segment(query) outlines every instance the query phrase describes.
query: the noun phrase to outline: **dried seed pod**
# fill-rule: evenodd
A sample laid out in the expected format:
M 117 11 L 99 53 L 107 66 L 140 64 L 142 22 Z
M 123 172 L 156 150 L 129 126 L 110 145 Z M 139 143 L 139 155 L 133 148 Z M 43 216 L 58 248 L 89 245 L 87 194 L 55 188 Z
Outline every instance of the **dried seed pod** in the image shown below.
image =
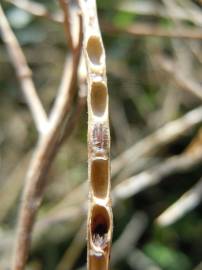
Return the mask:
M 88 230 L 88 270 L 107 270 L 109 267 L 109 261 L 111 245 L 113 223 L 110 196 L 110 160 L 109 156 L 110 152 L 110 135 L 109 124 L 108 101 L 108 93 L 106 75 L 105 52 L 99 28 L 96 9 L 96 0 L 80 0 L 83 20 L 84 38 L 83 48 L 87 69 L 88 93 L 88 164 L 89 186 L 89 193 Z

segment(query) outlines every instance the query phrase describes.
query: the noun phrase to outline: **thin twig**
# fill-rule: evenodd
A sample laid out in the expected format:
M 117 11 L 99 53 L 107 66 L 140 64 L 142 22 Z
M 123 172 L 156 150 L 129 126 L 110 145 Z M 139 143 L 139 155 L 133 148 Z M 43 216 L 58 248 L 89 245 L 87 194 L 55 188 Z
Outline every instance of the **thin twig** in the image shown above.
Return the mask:
M 81 55 L 78 71 L 78 89 L 79 87 L 77 102 L 74 109 L 72 113 L 68 119 L 66 119 L 66 123 L 64 125 L 61 138 L 58 141 L 58 148 L 71 134 L 71 133 L 74 129 L 86 105 L 87 97 L 87 89 L 86 72 L 86 68 L 84 64 L 83 56 Z
M 153 270 L 162 270 L 151 258 L 147 256 L 140 250 L 135 248 L 132 252 L 128 257 L 127 261 L 131 269 L 138 270 L 146 270 L 144 269 Z
M 5 0 L 10 3 L 11 3 L 17 7 L 35 16 L 48 18 L 49 19 L 55 22 L 59 23 L 63 23 L 64 21 L 64 17 L 62 13 L 60 11 L 56 13 L 50 13 L 46 7 L 42 4 L 34 1 L 22 0 Z
M 60 140 L 58 142 L 60 146 L 71 134 L 71 133 L 75 128 L 75 127 L 78 123 L 78 121 L 82 113 L 83 112 L 86 105 L 86 97 L 85 93 L 84 95 L 79 92 L 79 94 L 76 105 L 75 106 L 74 110 L 67 121 L 62 132 L 63 133 Z
M 74 46 L 73 44 L 72 35 L 71 31 L 72 29 L 70 22 L 71 21 L 69 9 L 69 5 L 67 3 L 66 5 L 66 0 L 59 0 L 61 6 L 64 14 L 64 20 L 65 32 L 66 34 L 68 47 L 69 47 L 72 52 Z
M 86 215 L 86 213 L 87 207 L 79 206 L 80 207 L 68 206 L 68 211 L 64 211 L 64 209 L 60 209 L 58 212 L 54 213 L 50 216 L 50 215 L 42 217 L 36 222 L 35 227 L 33 233 L 33 242 L 36 246 L 40 239 L 40 235 L 42 235 L 49 230 L 49 229 L 54 228 L 55 225 L 60 224 L 66 224 L 70 226 L 71 222 L 73 224 L 81 219 L 81 221 L 83 220 Z
M 186 171 L 193 167 L 202 162 L 202 152 L 200 148 L 197 152 L 191 155 L 185 154 L 178 155 L 170 158 L 151 168 L 138 174 L 127 179 L 123 181 L 114 188 L 113 193 L 114 198 L 127 198 L 134 195 L 147 188 L 158 183 L 165 177 L 174 173 L 179 172 Z
M 75 263 L 85 246 L 86 228 L 86 223 L 82 222 L 81 226 L 75 236 L 72 242 L 68 248 L 65 252 L 63 256 L 56 269 L 59 270 L 72 270 Z
M 5 218 L 16 201 L 22 188 L 23 184 L 23 180 L 25 176 L 26 172 L 26 168 L 28 164 L 30 157 L 30 152 L 29 152 L 20 160 L 16 167 L 11 173 L 5 181 L 5 184 L 1 187 L 0 194 L 1 201 L 0 208 L 0 223 Z
M 81 8 L 83 23 L 83 29 L 84 35 L 83 50 L 87 68 L 88 96 L 87 102 L 88 112 L 88 166 L 89 188 L 89 202 L 87 228 L 87 266 L 88 270 L 100 269 L 105 270 L 109 270 L 109 264 L 111 247 L 113 222 L 110 195 L 111 186 L 110 177 L 110 132 L 109 121 L 108 98 L 109 100 L 106 75 L 106 60 L 104 47 L 98 21 L 96 2 L 96 0 L 79 1 Z
M 184 194 L 173 204 L 167 209 L 158 217 L 156 221 L 159 225 L 163 226 L 167 226 L 172 224 L 178 220 L 182 217 L 187 213 L 194 209 L 194 208 L 198 206 L 202 199 L 202 179 L 200 179 L 198 183 Z
M 48 215 L 48 217 L 45 213 L 45 216 L 41 217 L 37 220 L 35 225 L 34 227 L 32 239 L 32 248 L 34 248 L 39 244 L 41 240 L 41 236 L 43 236 L 47 231 L 52 230 L 59 225 L 63 224 L 65 227 L 66 225 L 70 226 L 70 224 L 74 226 L 75 222 L 82 221 L 84 220 L 86 215 L 87 207 L 81 207 L 81 204 L 78 208 L 78 206 L 72 207 L 71 206 L 67 207 L 67 211 L 64 211 L 64 207 L 63 209 L 59 209 L 57 213 L 53 213 L 52 216 Z M 14 239 L 14 234 L 13 230 L 7 230 L 5 229 L 0 231 L 0 253 L 4 250 L 9 252 L 10 254 L 10 251 L 13 245 Z
M 178 20 L 182 20 L 189 21 L 196 25 L 201 26 L 202 24 L 202 16 L 199 10 L 194 9 L 190 7 L 188 12 L 178 6 L 174 13 L 172 13 L 161 5 L 152 2 L 144 1 L 140 1 L 136 2 L 132 1 L 124 1 L 124 3 L 121 3 L 114 6 L 116 10 L 132 13 L 145 16 L 149 16 L 160 17 L 170 19 L 174 18 Z M 58 23 L 62 23 L 64 19 L 63 18 L 63 14 L 60 12 L 51 14 L 46 7 L 42 4 L 34 1 L 22 0 L 5 0 L 11 3 L 19 8 L 20 8 L 35 16 L 44 17 L 52 20 Z
M 202 32 L 200 28 L 191 27 L 182 27 L 179 29 L 171 28 L 173 29 L 167 29 L 160 26 L 154 25 L 149 25 L 145 23 L 137 23 L 134 25 L 132 25 L 124 27 L 120 27 L 116 26 L 111 23 L 108 23 L 103 21 L 101 24 L 102 30 L 113 35 L 122 34 L 128 34 L 135 37 L 140 36 L 162 37 L 166 38 L 189 39 L 201 40 L 202 38 Z
M 127 257 L 134 248 L 145 230 L 147 225 L 147 216 L 143 213 L 140 212 L 133 215 L 129 222 L 125 227 L 119 238 L 115 242 L 112 247 L 112 255 L 111 262 L 112 266 L 115 265 L 122 260 Z
M 101 28 L 108 33 L 115 34 L 123 33 L 127 33 L 131 35 L 140 36 L 168 37 L 173 38 L 198 39 L 202 39 L 201 29 L 189 29 L 188 27 L 184 27 L 180 29 L 166 29 L 162 27 L 157 26 L 153 26 L 139 23 L 133 26 L 122 28 L 112 25 L 111 23 L 101 22 Z M 131 3 L 125 4 L 124 2 L 124 6 L 120 5 L 116 8 L 119 10 L 123 10 L 140 14 L 147 15 L 167 17 L 171 19 L 173 18 L 180 19 L 189 20 L 198 25 L 202 25 L 202 16 L 197 11 L 191 11 L 196 13 L 197 16 L 189 16 L 183 9 L 179 9 L 173 14 L 169 14 L 165 8 L 161 7 L 161 8 L 153 6 L 147 3 Z M 53 14 L 49 13 L 46 7 L 40 3 L 36 3 L 32 1 L 22 0 L 5 0 L 28 12 L 36 16 L 46 17 L 58 23 L 62 23 L 64 19 L 61 13 Z M 60 0 L 61 4 L 65 0 Z
M 12 61 L 21 86 L 22 90 L 27 102 L 30 109 L 37 128 L 40 133 L 45 133 L 47 126 L 47 117 L 43 107 L 37 94 L 32 78 L 32 74 L 29 68 L 22 50 L 11 28 L 10 27 L 6 17 L 0 4 L 0 28 L 2 35 L 2 37 L 7 47 L 11 60 Z
M 164 8 L 163 5 L 157 3 L 153 1 L 139 1 L 127 0 L 123 2 L 120 2 L 120 4 L 116 5 L 116 8 L 121 11 L 132 13 L 145 16 L 149 16 L 160 17 L 169 19 L 182 20 L 189 21 L 197 25 L 201 26 L 202 24 L 202 15 L 199 8 L 198 10 L 197 10 L 190 6 L 188 12 L 179 6 L 178 5 L 172 13 L 170 10 Z
M 155 131 L 151 134 L 136 143 L 117 157 L 112 161 L 112 175 L 116 174 L 123 168 L 130 163 L 135 163 L 139 158 L 152 153 L 156 153 L 159 149 L 161 147 L 175 140 L 191 129 L 196 125 L 202 122 L 202 106 L 201 106 L 189 112 L 180 118 L 170 122 L 166 124 L 162 127 Z
M 187 76 L 181 72 L 181 70 L 170 60 L 163 58 L 164 59 L 160 58 L 162 59 L 158 59 L 158 62 L 163 69 L 170 74 L 175 81 L 177 85 L 178 85 L 183 89 L 191 93 L 202 100 L 202 87 L 192 79 Z M 176 72 L 174 71 L 178 70 L 178 72 Z
M 44 188 L 46 183 L 46 176 L 57 150 L 59 133 L 68 112 L 70 111 L 73 98 L 75 91 L 77 74 L 77 70 L 79 62 L 82 36 L 80 31 L 80 36 L 78 44 L 74 52 L 73 56 L 69 58 L 65 66 L 63 78 L 56 103 L 52 112 L 49 123 L 47 132 L 39 140 L 38 145 L 32 159 L 27 175 L 25 189 L 24 189 L 22 202 L 19 219 L 17 236 L 13 261 L 13 270 L 24 270 L 29 250 L 31 234 L 37 210 L 40 205 L 43 195 Z M 80 28 L 81 30 L 81 23 Z
M 82 36 L 81 23 L 81 17 L 77 12 L 77 16 L 75 13 L 75 17 L 77 17 L 77 22 L 76 20 L 75 23 L 74 27 L 71 33 L 70 29 L 71 25 L 69 19 L 65 19 L 64 23 L 66 34 L 68 37 L 68 42 L 70 42 L 70 49 L 72 52 L 72 59 L 71 59 L 67 56 L 65 64 L 59 92 L 56 99 L 50 114 L 49 121 L 50 128 L 60 121 L 58 118 L 59 117 L 60 119 L 60 115 L 63 115 L 63 117 L 70 111 L 72 99 L 75 93 L 75 87 L 73 87 L 73 83 L 74 85 L 76 80 L 77 75 L 76 70 L 78 67 L 80 58 L 78 57 L 78 53 L 80 57 L 80 51 L 82 39 L 81 36 Z M 78 35 L 79 38 L 77 38 L 77 42 L 75 45 L 74 42 L 73 35 Z M 61 6 L 65 9 L 65 5 Z M 62 110 L 66 110 L 63 113 Z M 68 14 L 67 12 L 66 17 Z M 66 11 L 63 12 L 66 13 Z M 65 24 L 67 23 L 68 25 Z

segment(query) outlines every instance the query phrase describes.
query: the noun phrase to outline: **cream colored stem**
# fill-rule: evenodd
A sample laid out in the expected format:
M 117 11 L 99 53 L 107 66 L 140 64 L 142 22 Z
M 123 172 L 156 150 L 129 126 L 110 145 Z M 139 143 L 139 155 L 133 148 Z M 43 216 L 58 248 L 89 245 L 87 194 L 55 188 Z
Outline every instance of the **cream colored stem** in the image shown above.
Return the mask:
M 83 48 L 87 69 L 88 95 L 88 167 L 89 189 L 89 199 L 88 222 L 87 227 L 88 241 L 87 245 L 88 249 L 88 270 L 107 270 L 109 267 L 109 261 L 111 245 L 112 231 L 112 214 L 110 196 L 110 160 L 109 156 L 110 148 L 110 135 L 109 126 L 108 103 L 108 94 L 106 74 L 105 53 L 101 35 L 98 23 L 95 0 L 89 0 L 85 1 L 81 0 L 80 3 L 82 12 L 84 32 L 84 41 Z

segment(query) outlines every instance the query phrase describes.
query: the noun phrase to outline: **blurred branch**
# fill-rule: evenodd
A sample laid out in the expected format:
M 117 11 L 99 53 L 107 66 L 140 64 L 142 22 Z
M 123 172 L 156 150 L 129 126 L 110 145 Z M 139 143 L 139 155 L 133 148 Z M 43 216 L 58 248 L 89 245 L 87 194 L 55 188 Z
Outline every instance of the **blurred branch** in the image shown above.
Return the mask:
M 158 62 L 163 69 L 170 74 L 175 81 L 177 85 L 178 85 L 183 89 L 193 94 L 197 97 L 201 99 L 202 99 L 202 87 L 190 78 L 181 72 L 181 71 L 174 63 L 174 62 L 165 58 L 162 58 L 158 60 Z M 178 72 L 175 71 L 178 70 Z
M 193 154 L 187 155 L 189 154 L 183 154 L 179 155 L 169 158 L 155 166 L 147 170 L 142 172 L 123 181 L 114 188 L 113 193 L 114 198 L 120 198 L 124 199 L 134 195 L 147 188 L 158 183 L 165 177 L 177 172 L 183 172 L 189 170 L 193 167 L 201 163 L 202 161 L 202 152 L 200 148 L 198 151 Z
M 63 21 L 64 21 L 62 12 L 52 13 L 50 13 L 46 7 L 42 4 L 34 1 L 22 0 L 4 0 L 7 2 L 11 3 L 17 7 L 35 16 L 48 18 L 49 19 L 54 21 L 58 23 L 63 23 Z
M 80 62 L 78 70 L 78 82 L 79 88 L 77 102 L 76 107 L 66 123 L 66 125 L 64 125 L 63 134 L 60 141 L 59 140 L 59 144 L 62 144 L 67 138 L 70 134 L 72 129 L 73 131 L 75 126 L 78 122 L 78 118 L 79 119 L 86 105 L 87 97 L 87 88 L 86 73 L 86 69 L 83 57 L 83 55 L 81 55 Z
M 63 129 L 61 138 L 58 142 L 59 145 L 62 145 L 65 140 L 70 136 L 72 132 L 75 128 L 75 127 L 78 123 L 78 119 L 79 120 L 86 105 L 86 92 L 83 92 L 79 91 L 76 105 L 75 106 L 74 110 L 70 116 L 68 120 L 66 120 L 66 125 L 64 125 L 64 129 Z
M 198 180 L 200 181 L 195 185 L 188 191 L 175 203 L 162 213 L 157 219 L 157 223 L 162 226 L 166 226 L 171 224 L 173 223 L 183 216 L 188 212 L 195 208 L 201 201 L 202 197 L 202 180 Z M 194 137 L 189 144 L 185 149 L 184 153 L 186 154 L 190 154 L 190 155 L 197 152 L 202 146 L 202 128 L 200 128 L 196 135 Z
M 101 22 L 101 29 L 106 32 L 112 34 L 129 33 L 127 34 L 138 36 L 143 36 L 166 37 L 174 38 L 195 39 L 202 39 L 202 34 L 201 29 L 190 29 L 187 27 L 182 27 L 179 29 L 168 29 L 158 26 L 153 26 L 141 23 L 136 24 L 128 27 L 118 27 L 106 22 Z M 121 4 L 116 8 L 121 11 L 133 12 L 142 15 L 157 16 L 166 17 L 170 19 L 174 18 L 179 19 L 189 20 L 197 25 L 202 26 L 202 17 L 199 11 L 193 10 L 190 11 L 191 14 L 195 14 L 197 16 L 191 16 L 181 8 L 175 9 L 175 12 L 169 13 L 169 11 L 161 6 L 153 3 L 135 3 L 128 1 L 127 3 Z M 46 17 L 58 23 L 62 23 L 64 19 L 62 13 L 51 14 L 43 4 L 32 1 L 22 0 L 5 0 L 11 3 L 20 8 L 36 16 L 42 17 Z M 60 0 L 62 6 L 63 4 L 64 0 Z M 65 20 L 69 17 L 64 15 Z
M 194 209 L 197 205 L 198 206 L 202 199 L 202 177 L 197 184 L 184 194 L 173 204 L 167 209 L 158 217 L 156 221 L 159 225 L 163 226 L 167 226 L 172 224 L 181 218 L 187 213 Z
M 120 237 L 115 242 L 113 245 L 112 250 L 112 255 L 111 262 L 112 266 L 116 264 L 128 256 L 130 252 L 131 252 L 146 228 L 147 224 L 147 218 L 145 214 L 143 213 L 138 213 L 134 214 L 129 222 L 125 227 L 123 232 L 122 232 Z
M 26 173 L 25 170 L 28 164 L 30 156 L 30 153 L 28 153 L 20 160 L 16 167 L 11 173 L 5 181 L 5 184 L 1 187 L 0 194 L 1 201 L 0 208 L 0 222 L 5 219 L 9 211 L 16 201 L 20 193 L 20 191 L 23 185 L 23 180 Z
M 141 1 L 135 2 L 132 0 L 128 0 L 130 1 L 125 1 L 118 4 L 115 7 L 116 10 L 126 12 L 132 13 L 145 16 L 151 16 L 165 18 L 169 19 L 173 19 L 189 21 L 197 25 L 202 26 L 202 16 L 200 10 L 189 6 L 188 12 L 182 8 L 178 6 L 173 13 L 166 9 L 161 5 L 154 2 L 148 1 Z M 63 23 L 63 16 L 61 12 L 56 13 L 52 14 L 48 10 L 43 4 L 33 1 L 23 0 L 4 0 L 9 2 L 18 7 L 34 15 L 34 16 L 45 17 L 50 19 L 58 23 Z
M 177 5 L 173 13 L 169 10 L 163 7 L 163 5 L 150 1 L 139 1 L 127 0 L 125 1 L 120 3 L 116 8 L 121 11 L 132 13 L 145 16 L 152 16 L 170 19 L 182 20 L 189 21 L 197 25 L 201 26 L 202 24 L 202 15 L 200 11 L 200 9 L 193 8 L 193 6 L 188 8 L 190 9 L 185 11 L 182 7 L 178 6 Z
M 156 153 L 159 149 L 161 147 L 175 140 L 191 129 L 196 125 L 202 122 L 202 106 L 201 106 L 189 112 L 180 118 L 170 122 L 166 124 L 162 127 L 155 131 L 151 134 L 136 143 L 117 157 L 112 161 L 112 174 L 114 175 L 118 173 L 122 168 L 130 163 L 134 163 L 138 161 L 139 158 L 152 153 Z
M 74 27 L 72 31 L 68 30 L 71 26 L 69 20 L 64 21 L 65 30 L 66 34 L 71 36 L 71 38 L 69 37 L 71 45 L 70 49 L 72 52 L 72 59 L 70 59 L 67 55 L 66 61 L 64 67 L 63 74 L 60 87 L 54 104 L 50 114 L 49 119 L 50 128 L 51 130 L 51 126 L 58 125 L 56 124 L 62 121 L 59 118 L 63 117 L 64 118 L 70 110 L 71 109 L 71 105 L 75 91 L 75 83 L 78 71 L 78 69 L 80 58 L 80 51 L 82 39 L 82 34 L 81 17 L 77 11 L 77 16 L 75 15 L 77 17 L 77 21 L 74 23 L 78 24 L 78 26 L 74 25 Z M 73 41 L 73 35 L 78 35 L 79 39 L 78 39 L 76 44 L 74 46 Z M 65 8 L 64 5 L 63 8 Z M 68 25 L 65 24 L 68 23 Z
M 74 265 L 80 254 L 84 248 L 85 244 L 86 232 L 86 221 L 84 224 L 83 222 L 79 230 L 76 234 L 72 242 L 68 248 L 65 252 L 61 260 L 56 269 L 59 270 L 69 270 L 73 269 Z
M 74 46 L 73 41 L 72 33 L 71 32 L 71 28 L 72 28 L 70 24 L 71 17 L 70 19 L 69 5 L 67 3 L 66 5 L 66 0 L 59 0 L 61 7 L 63 11 L 64 17 L 64 23 L 65 31 L 67 39 L 67 43 L 71 51 L 72 51 Z
M 202 106 L 201 106 L 189 112 L 180 118 L 176 120 L 170 122 L 166 124 L 162 127 L 155 131 L 151 134 L 139 141 L 122 153 L 112 161 L 112 176 L 115 176 L 119 171 L 125 167 L 138 162 L 147 155 L 156 153 L 160 148 L 168 144 L 182 136 L 196 125 L 202 122 Z M 60 209 L 66 209 L 69 204 L 82 204 L 87 196 L 87 180 L 86 180 L 72 191 L 65 196 L 58 204 L 53 207 L 50 214 L 56 212 Z
M 65 119 L 71 108 L 76 86 L 77 72 L 80 56 L 82 36 L 81 31 L 81 19 L 79 19 L 80 25 L 79 41 L 73 52 L 73 55 L 67 59 L 64 70 L 64 74 L 56 101 L 50 116 L 49 124 L 46 133 L 41 136 L 34 154 L 28 171 L 25 188 L 24 189 L 22 202 L 19 219 L 16 243 L 15 248 L 13 262 L 13 270 L 24 270 L 29 251 L 31 233 L 37 211 L 41 203 L 46 182 L 46 176 L 57 151 L 58 147 L 58 140 L 61 129 Z
M 113 35 L 122 34 L 128 34 L 136 37 L 139 36 L 163 37 L 182 39 L 192 39 L 201 40 L 202 38 L 202 32 L 200 28 L 188 27 L 183 27 L 176 29 L 177 28 L 167 29 L 165 29 L 167 28 L 156 25 L 152 25 L 144 23 L 136 23 L 136 24 L 124 27 L 119 27 L 105 21 L 104 20 L 101 24 L 101 28 L 103 32 L 104 31 Z
M 144 269 L 151 270 L 161 270 L 161 268 L 150 258 L 144 254 L 141 250 L 135 249 L 132 253 L 128 258 L 128 260 L 127 260 L 131 268 L 131 269 L 138 270 L 146 270 Z
M 76 231 L 77 224 L 82 222 L 86 215 L 86 210 L 82 207 L 71 207 L 71 206 L 67 208 L 67 211 L 64 211 L 64 209 L 60 209 L 57 213 L 55 213 L 51 216 L 47 216 L 46 213 L 36 221 L 33 232 L 32 239 L 32 246 L 31 248 L 35 250 L 43 241 L 43 236 L 49 234 L 50 239 L 56 238 L 58 242 L 58 240 L 64 240 L 64 237 L 67 237 L 67 228 L 71 228 Z M 0 228 L 0 254 L 3 252 L 11 255 L 11 251 L 14 241 L 14 231 L 10 229 L 9 230 L 5 228 L 3 229 Z M 53 232 L 57 232 L 58 227 L 61 233 L 54 236 Z M 10 259 L 7 265 L 10 269 Z M 65 230 L 61 230 L 62 228 L 66 228 Z M 48 233 L 51 232 L 51 234 Z
M 68 211 L 64 211 L 64 207 L 63 209 L 59 209 L 58 212 L 53 213 L 50 215 L 45 214 L 44 216 L 39 218 L 36 223 L 34 227 L 33 236 L 33 242 L 38 242 L 40 235 L 42 235 L 48 230 L 52 228 L 58 224 L 68 224 L 72 223 L 73 224 L 77 221 L 83 220 L 86 214 L 86 209 L 87 209 L 84 205 L 77 207 L 79 206 L 70 206 L 68 207 Z
M 43 107 L 38 96 L 32 79 L 32 75 L 31 71 L 28 66 L 26 59 L 20 46 L 11 28 L 10 27 L 6 17 L 0 4 L 0 28 L 3 39 L 7 47 L 11 60 L 12 61 L 21 86 L 22 90 L 32 114 L 34 120 L 39 133 L 45 133 L 47 126 L 47 117 Z

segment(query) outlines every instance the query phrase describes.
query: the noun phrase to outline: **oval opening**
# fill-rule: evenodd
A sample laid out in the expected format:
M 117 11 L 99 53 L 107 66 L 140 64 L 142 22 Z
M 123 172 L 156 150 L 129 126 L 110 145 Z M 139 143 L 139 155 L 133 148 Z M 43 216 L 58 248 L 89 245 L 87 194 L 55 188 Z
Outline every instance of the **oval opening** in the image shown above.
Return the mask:
M 95 196 L 101 199 L 103 199 L 106 197 L 108 189 L 108 170 L 109 172 L 108 165 L 108 160 L 103 159 L 99 158 L 92 161 L 91 168 L 91 175 L 92 187 L 94 195 Z
M 103 52 L 103 50 L 101 42 L 99 37 L 97 36 L 92 36 L 88 39 L 87 46 L 87 51 L 88 57 L 90 60 L 92 64 L 96 65 L 100 65 L 101 63 L 101 59 Z
M 107 101 L 107 89 L 105 84 L 101 82 L 94 82 L 92 83 L 91 94 L 91 105 L 93 113 L 97 116 L 102 116 L 104 113 L 106 109 Z
M 106 247 L 107 243 L 108 233 L 110 224 L 110 220 L 109 215 L 105 207 L 95 205 L 92 211 L 91 222 L 91 234 L 92 240 L 95 246 L 99 247 L 99 248 L 103 249 Z

